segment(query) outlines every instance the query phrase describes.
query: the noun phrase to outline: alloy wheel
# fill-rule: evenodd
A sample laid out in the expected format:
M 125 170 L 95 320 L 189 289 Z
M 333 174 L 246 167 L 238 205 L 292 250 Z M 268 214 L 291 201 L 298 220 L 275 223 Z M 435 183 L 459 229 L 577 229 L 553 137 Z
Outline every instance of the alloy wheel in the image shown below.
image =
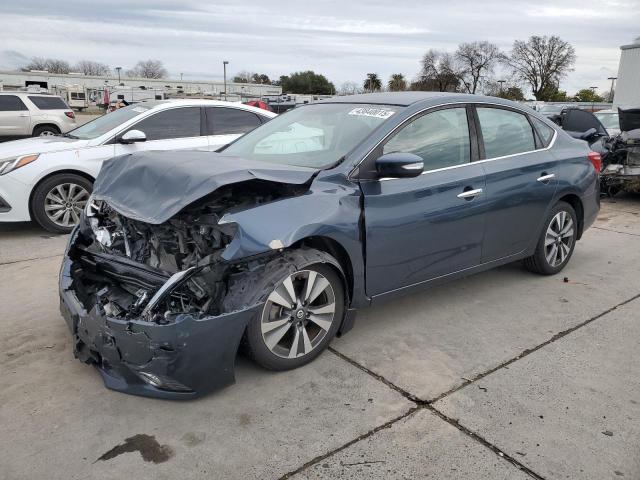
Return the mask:
M 291 274 L 278 284 L 268 297 L 262 312 L 261 323 L 262 338 L 268 349 L 274 354 L 282 358 L 297 358 L 308 354 L 318 347 L 329 331 L 335 319 L 336 303 L 334 290 L 329 280 L 317 271 L 311 270 L 303 270 Z
M 39 135 L 41 137 L 50 136 L 54 136 L 57 134 L 52 131 L 48 130 L 43 130 Z
M 61 227 L 68 228 L 73 226 L 79 222 L 81 214 L 89 198 L 89 192 L 81 186 L 74 183 L 63 183 L 53 187 L 46 195 L 44 209 L 47 216 L 53 223 Z
M 574 240 L 574 223 L 570 214 L 564 210 L 557 213 L 553 218 L 548 226 L 545 238 L 545 256 L 548 263 L 551 267 L 556 267 L 563 264 L 567 259 L 571 252 Z

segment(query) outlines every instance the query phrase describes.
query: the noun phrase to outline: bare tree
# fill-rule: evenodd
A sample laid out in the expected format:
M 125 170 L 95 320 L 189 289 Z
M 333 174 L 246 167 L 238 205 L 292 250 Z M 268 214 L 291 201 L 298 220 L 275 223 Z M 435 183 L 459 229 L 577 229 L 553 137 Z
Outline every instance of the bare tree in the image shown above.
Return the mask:
M 479 86 L 482 77 L 486 77 L 492 74 L 495 66 L 505 58 L 497 46 L 486 41 L 481 41 L 477 42 L 467 43 L 460 44 L 454 56 L 458 62 L 460 78 L 467 92 L 475 94 Z
M 153 79 L 158 79 L 167 77 L 168 73 L 160 60 L 150 60 L 139 61 L 134 68 L 127 71 L 127 76 L 132 77 L 148 78 Z
M 101 76 L 108 75 L 112 72 L 108 65 L 93 61 L 87 60 L 80 60 L 74 67 L 74 71 L 82 73 L 85 75 Z
M 352 95 L 362 93 L 363 89 L 355 82 L 343 82 L 338 90 L 338 95 L 344 96 L 347 95 Z
M 33 57 L 29 63 L 23 69 L 24 71 L 37 70 L 45 70 L 51 73 L 62 74 L 69 73 L 70 69 L 69 63 L 63 60 L 58 59 L 37 57 Z
M 253 81 L 254 76 L 257 75 L 256 73 L 247 71 L 241 71 L 233 77 L 233 82 L 236 83 L 252 83 Z
M 403 74 L 392 74 L 388 82 L 388 87 L 389 91 L 405 91 L 407 88 L 407 82 Z
M 516 74 L 530 86 L 533 93 L 537 100 L 546 100 L 558 90 L 560 80 L 573 70 L 576 57 L 574 48 L 567 42 L 556 36 L 531 36 L 526 42 L 518 40 L 514 41 L 513 48 L 508 63 Z
M 460 82 L 460 68 L 457 64 L 455 56 L 449 53 L 431 49 L 423 57 L 421 63 L 421 67 L 420 79 L 412 84 L 412 89 L 436 89 L 440 91 L 456 91 Z

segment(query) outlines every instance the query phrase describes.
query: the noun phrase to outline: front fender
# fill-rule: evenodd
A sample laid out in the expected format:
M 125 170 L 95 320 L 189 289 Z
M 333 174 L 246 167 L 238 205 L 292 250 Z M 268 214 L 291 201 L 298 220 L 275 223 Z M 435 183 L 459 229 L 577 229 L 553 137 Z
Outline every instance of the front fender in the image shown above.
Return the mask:
M 359 225 L 361 212 L 359 188 L 348 183 L 340 185 L 316 180 L 308 192 L 300 196 L 286 198 L 249 209 L 224 215 L 220 224 L 236 224 L 236 234 L 221 256 L 224 260 L 233 261 L 289 247 L 302 240 L 312 237 L 323 237 L 333 240 L 342 246 L 348 255 L 350 260 L 354 278 L 354 303 L 360 303 L 364 298 L 364 267 L 362 241 Z

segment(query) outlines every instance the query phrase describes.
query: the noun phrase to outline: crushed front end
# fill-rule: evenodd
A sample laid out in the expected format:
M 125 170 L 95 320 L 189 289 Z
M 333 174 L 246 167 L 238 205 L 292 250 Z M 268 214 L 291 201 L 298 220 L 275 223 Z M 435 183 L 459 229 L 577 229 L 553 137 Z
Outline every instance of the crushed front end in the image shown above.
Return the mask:
M 167 398 L 190 398 L 233 383 L 235 356 L 246 325 L 262 305 L 239 305 L 229 300 L 229 283 L 239 276 L 256 273 L 264 266 L 265 258 L 253 258 L 238 262 L 225 262 L 221 254 L 233 238 L 235 225 L 218 223 L 224 211 L 230 208 L 241 208 L 272 200 L 279 193 L 272 185 L 264 188 L 264 196 L 258 183 L 243 194 L 231 186 L 186 208 L 177 215 L 159 224 L 146 223 L 125 217 L 105 202 L 91 200 L 80 223 L 71 236 L 60 274 L 61 311 L 73 335 L 75 356 L 83 361 L 97 366 L 107 387 L 130 394 Z

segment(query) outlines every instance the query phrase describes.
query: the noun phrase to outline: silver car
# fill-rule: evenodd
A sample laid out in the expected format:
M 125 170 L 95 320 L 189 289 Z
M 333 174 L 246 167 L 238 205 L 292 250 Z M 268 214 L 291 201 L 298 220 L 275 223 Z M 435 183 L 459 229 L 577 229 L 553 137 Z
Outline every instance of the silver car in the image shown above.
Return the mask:
M 61 97 L 51 95 L 26 92 L 0 92 L 0 138 L 12 137 L 51 136 L 66 133 L 76 128 L 76 121 L 74 113 Z

